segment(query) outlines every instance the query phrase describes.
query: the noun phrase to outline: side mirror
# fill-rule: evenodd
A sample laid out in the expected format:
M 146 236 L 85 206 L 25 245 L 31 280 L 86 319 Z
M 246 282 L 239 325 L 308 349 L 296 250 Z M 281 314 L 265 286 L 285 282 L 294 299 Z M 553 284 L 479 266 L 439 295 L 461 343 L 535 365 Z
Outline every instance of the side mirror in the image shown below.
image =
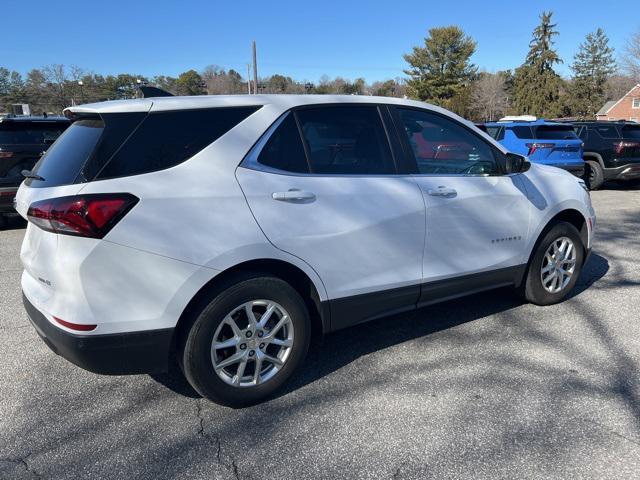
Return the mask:
M 512 153 L 507 153 L 505 157 L 505 167 L 506 173 L 519 173 L 526 172 L 530 167 L 530 162 L 524 156 Z

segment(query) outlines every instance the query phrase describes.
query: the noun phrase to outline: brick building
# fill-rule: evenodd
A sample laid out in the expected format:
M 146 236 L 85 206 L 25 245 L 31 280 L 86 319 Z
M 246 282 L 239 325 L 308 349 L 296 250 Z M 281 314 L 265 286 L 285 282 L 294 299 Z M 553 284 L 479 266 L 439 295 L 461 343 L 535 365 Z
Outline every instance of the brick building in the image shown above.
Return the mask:
M 625 95 L 617 101 L 608 101 L 596 114 L 597 120 L 607 120 L 611 121 L 618 120 L 623 120 L 640 122 L 640 84 L 637 84 Z

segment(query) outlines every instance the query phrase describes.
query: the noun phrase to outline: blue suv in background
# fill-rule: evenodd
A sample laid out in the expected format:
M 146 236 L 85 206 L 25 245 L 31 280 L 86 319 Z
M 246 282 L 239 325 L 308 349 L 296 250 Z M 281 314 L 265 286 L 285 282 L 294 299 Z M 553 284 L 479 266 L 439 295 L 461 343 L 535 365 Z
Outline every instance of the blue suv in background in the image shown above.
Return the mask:
M 535 117 L 523 117 L 530 119 L 524 120 L 514 117 L 506 117 L 497 122 L 488 122 L 483 125 L 485 131 L 502 144 L 511 152 L 527 156 L 533 162 L 557 167 L 568 171 L 578 177 L 583 177 L 585 166 L 583 158 L 583 142 L 576 134 L 572 125 L 535 119 Z

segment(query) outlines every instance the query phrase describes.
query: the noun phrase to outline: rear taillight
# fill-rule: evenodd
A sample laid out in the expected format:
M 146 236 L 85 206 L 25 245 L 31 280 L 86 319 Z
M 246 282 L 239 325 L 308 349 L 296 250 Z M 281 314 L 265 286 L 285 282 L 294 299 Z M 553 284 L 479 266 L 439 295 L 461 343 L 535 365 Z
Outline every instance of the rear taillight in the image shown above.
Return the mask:
M 0 151 L 0 158 L 10 158 L 12 157 L 14 153 L 12 152 L 6 152 Z
M 130 194 L 122 193 L 114 194 L 92 194 L 62 197 L 34 202 L 29 208 L 27 215 L 29 221 L 43 230 L 55 233 L 93 238 L 103 238 L 124 215 L 138 202 L 138 198 Z
M 551 143 L 527 143 L 526 145 L 529 149 L 528 156 L 532 155 L 536 150 L 541 149 L 551 149 L 555 147 L 555 144 Z
M 621 154 L 624 150 L 626 148 L 635 148 L 640 147 L 640 142 L 622 141 L 614 143 L 614 149 L 617 154 Z

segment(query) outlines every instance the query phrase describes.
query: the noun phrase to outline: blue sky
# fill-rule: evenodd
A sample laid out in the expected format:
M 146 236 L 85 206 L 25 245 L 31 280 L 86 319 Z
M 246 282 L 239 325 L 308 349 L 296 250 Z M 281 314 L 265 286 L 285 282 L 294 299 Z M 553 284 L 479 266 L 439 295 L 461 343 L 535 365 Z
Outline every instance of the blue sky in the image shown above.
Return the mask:
M 401 55 L 422 42 L 427 30 L 432 27 L 456 24 L 477 41 L 477 49 L 472 59 L 477 66 L 490 71 L 516 67 L 524 60 L 533 29 L 542 10 L 553 9 L 560 33 L 555 46 L 566 63 L 557 70 L 567 76 L 571 60 L 584 36 L 598 27 L 604 28 L 618 54 L 630 33 L 640 30 L 640 19 L 637 15 L 637 1 L 528 1 L 518 0 L 496 1 L 359 1 L 240 1 L 56 0 L 4 0 L 3 5 L 3 40 L 0 44 L 0 65 L 25 73 L 32 68 L 54 63 L 79 66 L 97 73 L 109 74 L 124 72 L 150 76 L 159 74 L 174 75 L 191 68 L 198 70 L 212 63 L 244 73 L 251 56 L 250 45 L 254 38 L 258 43 L 259 75 L 281 73 L 302 80 L 317 81 L 322 74 L 352 78 L 362 76 L 369 81 L 400 76 L 405 65 Z

